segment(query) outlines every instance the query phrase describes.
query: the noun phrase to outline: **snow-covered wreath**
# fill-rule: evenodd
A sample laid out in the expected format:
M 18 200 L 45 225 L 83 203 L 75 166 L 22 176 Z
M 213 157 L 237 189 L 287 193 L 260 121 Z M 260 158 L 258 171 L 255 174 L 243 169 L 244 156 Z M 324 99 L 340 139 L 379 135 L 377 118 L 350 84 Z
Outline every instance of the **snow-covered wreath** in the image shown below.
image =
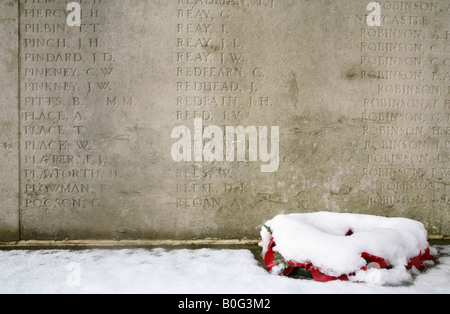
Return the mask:
M 311 276 L 314 280 L 324 282 L 336 280 L 363 282 L 380 285 L 394 285 L 403 283 L 411 280 L 414 273 L 423 270 L 428 266 L 433 265 L 437 251 L 429 246 L 427 232 L 423 224 L 417 221 L 403 218 L 389 218 L 374 216 L 354 214 L 344 214 L 325 212 L 318 213 L 281 215 L 276 217 L 265 224 L 261 231 L 263 254 L 267 268 L 274 274 L 292 275 L 296 273 Z

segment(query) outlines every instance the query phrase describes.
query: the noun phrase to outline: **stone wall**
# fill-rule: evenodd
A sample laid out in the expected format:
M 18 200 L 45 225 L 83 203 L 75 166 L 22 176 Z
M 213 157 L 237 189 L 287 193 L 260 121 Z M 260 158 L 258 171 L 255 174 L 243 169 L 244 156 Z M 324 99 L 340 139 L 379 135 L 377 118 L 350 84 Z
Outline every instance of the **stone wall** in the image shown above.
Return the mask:
M 75 26 L 78 8 L 67 11 L 68 0 L 5 0 L 0 4 L 2 96 L 0 135 L 1 173 L 0 240 L 127 239 L 256 239 L 262 223 L 281 213 L 328 211 L 406 217 L 422 221 L 432 235 L 448 235 L 450 119 L 450 1 L 388 1 L 330 0 L 80 0 L 81 26 Z

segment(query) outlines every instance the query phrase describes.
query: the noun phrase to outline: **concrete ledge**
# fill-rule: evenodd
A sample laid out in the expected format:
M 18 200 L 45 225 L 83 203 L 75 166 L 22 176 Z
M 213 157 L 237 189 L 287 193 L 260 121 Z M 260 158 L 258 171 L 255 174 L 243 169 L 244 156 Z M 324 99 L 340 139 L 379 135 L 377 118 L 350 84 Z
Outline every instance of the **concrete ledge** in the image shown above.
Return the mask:
M 204 240 L 125 240 L 121 241 L 107 240 L 78 240 L 56 241 L 39 241 L 35 240 L 31 241 L 5 242 L 0 242 L 0 249 L 23 249 L 28 248 L 32 249 L 47 248 L 105 248 L 148 247 L 165 247 L 188 246 L 236 246 L 257 245 L 261 240 L 246 240 L 232 239 L 228 240 L 210 239 Z
M 156 247 L 226 247 L 249 246 L 256 246 L 262 240 L 250 239 L 231 239 L 227 240 L 213 239 L 204 239 L 202 240 L 123 240 L 119 241 L 113 240 L 77 240 L 55 241 L 41 241 L 35 240 L 29 241 L 7 242 L 0 242 L 0 249 L 41 249 L 45 248 L 56 249 L 62 249 L 69 248 L 78 249 L 101 248 L 119 248 Z M 433 235 L 428 237 L 431 243 L 450 244 L 450 236 Z
M 435 240 L 450 240 L 450 236 L 438 235 L 432 235 L 428 236 L 428 238 L 430 241 Z

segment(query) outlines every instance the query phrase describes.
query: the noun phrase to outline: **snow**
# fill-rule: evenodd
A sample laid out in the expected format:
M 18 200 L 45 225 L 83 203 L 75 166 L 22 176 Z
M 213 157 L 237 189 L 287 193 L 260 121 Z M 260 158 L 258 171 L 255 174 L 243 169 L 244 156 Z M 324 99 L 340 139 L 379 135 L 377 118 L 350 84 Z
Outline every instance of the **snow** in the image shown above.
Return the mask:
M 0 293 L 5 294 L 25 293 L 52 294 L 61 293 L 65 294 L 124 293 L 167 294 L 340 294 L 390 293 L 395 294 L 437 293 L 444 294 L 450 293 L 450 246 L 437 246 L 440 254 L 437 264 L 423 273 L 417 274 L 412 282 L 402 286 L 380 286 L 362 283 L 340 282 L 319 283 L 311 280 L 290 278 L 271 275 L 254 254 L 250 250 L 189 249 L 177 250 L 155 249 L 90 250 L 72 251 L 74 250 L 0 251 Z
M 321 272 L 330 276 L 337 277 L 357 273 L 349 279 L 356 281 L 362 281 L 378 285 L 388 285 L 402 284 L 412 280 L 412 273 L 405 268 L 410 261 L 428 249 L 427 232 L 423 224 L 417 221 L 403 218 L 390 218 L 366 215 L 321 212 L 317 213 L 281 215 L 266 223 L 272 234 L 264 226 L 261 231 L 263 254 L 267 251 L 271 238 L 275 239 L 276 245 L 273 250 L 282 255 L 285 260 L 303 264 L 311 264 L 320 268 Z M 367 272 L 360 270 L 368 264 L 362 256 L 364 252 L 383 258 L 394 268 L 390 270 L 380 269 L 371 269 Z M 354 233 L 350 236 L 345 236 L 350 230 Z

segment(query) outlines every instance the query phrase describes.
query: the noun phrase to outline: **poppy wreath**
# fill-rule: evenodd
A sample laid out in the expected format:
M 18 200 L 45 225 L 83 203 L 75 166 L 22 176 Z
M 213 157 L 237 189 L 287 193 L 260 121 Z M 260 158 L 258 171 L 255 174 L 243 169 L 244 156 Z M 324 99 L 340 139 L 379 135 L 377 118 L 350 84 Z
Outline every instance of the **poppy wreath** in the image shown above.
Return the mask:
M 284 276 L 310 278 L 320 282 L 327 282 L 339 280 L 342 281 L 353 281 L 351 277 L 355 276 L 356 268 L 354 272 L 348 273 L 337 276 L 332 276 L 325 273 L 322 268 L 310 262 L 300 262 L 293 260 L 289 260 L 283 257 L 282 253 L 278 252 L 276 247 L 277 243 L 270 226 L 264 225 L 263 229 L 265 235 L 270 234 L 269 241 L 264 241 L 260 244 L 265 252 L 264 257 L 265 264 L 268 270 Z M 372 268 L 389 270 L 395 267 L 395 265 L 391 265 L 390 261 L 385 257 L 372 254 L 368 251 L 363 251 L 360 256 L 365 260 L 366 264 L 358 270 L 367 271 Z M 422 250 L 419 255 L 409 259 L 406 270 L 410 270 L 414 267 L 421 271 L 425 270 L 430 261 L 434 261 L 435 257 L 432 255 L 429 246 L 426 249 Z M 349 230 L 341 235 L 350 238 L 356 234 L 352 229 L 347 229 Z M 325 217 L 334 221 L 337 216 L 333 212 L 332 217 Z M 311 239 L 303 238 L 302 241 L 311 241 Z M 352 218 L 359 216 L 353 214 Z M 282 215 L 285 217 L 289 217 L 289 215 Z M 296 242 L 296 239 L 291 240 Z

